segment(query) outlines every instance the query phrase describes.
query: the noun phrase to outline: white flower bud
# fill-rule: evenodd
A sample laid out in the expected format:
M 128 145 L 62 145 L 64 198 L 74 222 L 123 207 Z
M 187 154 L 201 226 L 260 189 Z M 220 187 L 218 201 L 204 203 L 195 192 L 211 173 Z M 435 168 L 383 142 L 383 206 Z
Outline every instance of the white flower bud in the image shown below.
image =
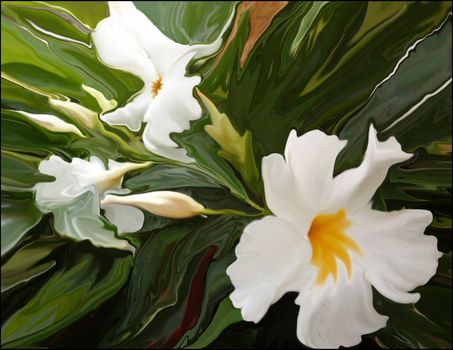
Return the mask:
M 60 132 L 73 133 L 78 135 L 84 137 L 81 131 L 74 125 L 68 123 L 55 116 L 47 114 L 35 114 L 29 113 L 22 111 L 16 111 L 25 116 L 36 124 L 48 130 L 55 132 Z
M 118 204 L 134 206 L 135 207 L 146 210 L 156 215 L 176 219 L 182 219 L 192 217 L 202 213 L 205 208 L 199 203 L 187 195 L 181 193 L 170 191 L 157 191 L 147 193 L 123 196 L 107 195 L 101 203 L 102 205 L 111 204 Z

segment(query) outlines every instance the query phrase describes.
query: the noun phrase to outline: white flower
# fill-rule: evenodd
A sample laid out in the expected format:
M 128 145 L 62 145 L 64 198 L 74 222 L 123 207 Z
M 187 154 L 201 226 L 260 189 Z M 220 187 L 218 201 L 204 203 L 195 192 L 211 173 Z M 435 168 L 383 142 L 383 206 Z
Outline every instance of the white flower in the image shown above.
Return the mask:
M 187 155 L 170 137 L 170 133 L 179 133 L 190 128 L 190 121 L 195 120 L 201 117 L 202 111 L 197 101 L 193 96 L 193 88 L 200 82 L 201 78 L 197 76 L 185 77 L 187 65 L 192 59 L 210 55 L 220 48 L 222 35 L 230 25 L 233 15 L 228 21 L 217 40 L 210 44 L 184 45 L 173 41 L 162 33 L 144 14 L 137 10 L 132 2 L 125 1 L 119 2 L 109 1 L 110 16 L 100 21 L 92 35 L 99 56 L 103 62 L 110 66 L 130 72 L 143 80 L 145 86 L 132 101 L 112 112 L 102 115 L 101 119 L 112 125 L 123 125 L 134 131 L 139 131 L 142 122 L 147 123 L 143 135 L 143 140 L 146 147 L 154 153 L 170 158 L 187 162 L 192 161 Z
M 368 146 L 362 163 L 359 167 L 347 170 L 333 178 L 334 161 L 347 142 L 316 130 L 297 137 L 295 130 L 290 133 L 285 150 L 285 157 L 274 153 L 262 159 L 262 173 L 267 204 L 274 214 L 253 222 L 246 227 L 236 250 L 237 259 L 227 270 L 235 289 L 230 297 L 235 307 L 240 308 L 244 320 L 258 322 L 265 314 L 269 307 L 287 292 L 294 291 L 299 293 L 295 303 L 301 307 L 297 323 L 297 336 L 302 343 L 313 348 L 332 348 L 357 345 L 361 340 L 361 335 L 373 332 L 385 326 L 387 317 L 377 313 L 373 307 L 372 286 L 384 296 L 398 303 L 416 303 L 420 294 L 409 292 L 418 286 L 425 284 L 435 273 L 440 255 L 435 237 L 423 235 L 424 229 L 433 221 L 430 211 L 405 209 L 391 212 L 383 212 L 371 209 L 371 198 L 385 178 L 390 166 L 408 159 L 412 156 L 402 151 L 394 136 L 381 143 L 377 138 L 375 129 L 370 126 Z
M 187 195 L 181 193 L 170 191 L 156 191 L 152 192 L 123 196 L 107 195 L 101 204 L 118 204 L 129 205 L 143 209 L 160 216 L 176 219 L 180 219 L 189 218 L 201 214 L 205 208 L 199 203 Z
M 121 189 L 121 183 L 124 176 L 128 171 L 145 167 L 150 163 L 137 164 L 133 163 L 120 163 L 109 159 L 107 170 L 99 158 L 92 156 L 89 161 L 78 158 L 73 158 L 70 164 L 57 156 L 52 156 L 47 160 L 42 161 L 39 166 L 39 171 L 44 174 L 50 175 L 56 178 L 53 182 L 39 183 L 35 185 L 36 197 L 36 203 L 39 209 L 45 213 L 54 212 L 54 221 L 57 231 L 61 234 L 77 240 L 87 239 L 97 246 L 131 250 L 132 248 L 125 240 L 117 239 L 111 231 L 105 229 L 100 217 L 100 208 L 104 209 L 106 218 L 117 227 L 119 233 L 134 232 L 138 230 L 143 226 L 144 218 L 142 211 L 132 207 L 121 205 L 104 205 L 100 207 L 100 201 L 107 193 L 129 193 L 128 189 Z

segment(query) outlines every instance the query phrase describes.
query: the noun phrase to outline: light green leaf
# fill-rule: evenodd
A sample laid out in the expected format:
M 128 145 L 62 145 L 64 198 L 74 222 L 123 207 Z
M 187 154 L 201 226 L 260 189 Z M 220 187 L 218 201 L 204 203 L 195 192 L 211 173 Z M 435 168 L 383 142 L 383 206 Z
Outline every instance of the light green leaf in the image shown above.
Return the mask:
M 241 136 L 231 123 L 228 117 L 223 113 L 219 112 L 215 105 L 201 92 L 197 90 L 198 95 L 204 104 L 211 118 L 212 124 L 204 126 L 206 131 L 221 147 L 218 154 L 222 157 L 229 161 L 242 176 L 245 182 L 254 194 L 259 194 L 262 186 L 260 176 L 255 161 L 253 150 L 251 132 L 247 131 Z
M 46 175 L 39 174 L 38 169 L 39 164 L 42 159 L 33 156 L 2 150 L 1 153 L 1 166 L 2 170 L 1 177 L 2 191 L 31 191 L 34 185 L 38 182 L 42 182 L 52 180 L 52 178 Z
M 42 263 L 39 263 L 42 259 L 49 255 L 55 248 L 65 243 L 64 241 L 53 239 L 55 238 L 45 238 L 29 243 L 13 255 L 1 268 L 1 276 L 2 274 L 1 286 L 2 292 L 11 288 L 21 283 L 26 282 L 36 277 L 49 270 L 55 265 L 55 261 L 46 261 Z
M 13 198 L 2 193 L 1 216 L 1 254 L 2 256 L 13 248 L 31 228 L 35 226 L 41 219 L 42 215 L 40 211 L 35 207 L 33 198 Z

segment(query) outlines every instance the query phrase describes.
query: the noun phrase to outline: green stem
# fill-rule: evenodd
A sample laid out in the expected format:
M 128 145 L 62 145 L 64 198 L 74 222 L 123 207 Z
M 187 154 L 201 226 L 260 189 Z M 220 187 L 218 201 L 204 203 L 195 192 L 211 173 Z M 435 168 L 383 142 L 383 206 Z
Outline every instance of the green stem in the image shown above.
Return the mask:
M 205 208 L 201 213 L 201 214 L 208 215 L 231 215 L 247 217 L 259 217 L 263 216 L 263 212 L 258 213 L 254 214 L 245 213 L 241 211 L 232 209 L 213 209 Z

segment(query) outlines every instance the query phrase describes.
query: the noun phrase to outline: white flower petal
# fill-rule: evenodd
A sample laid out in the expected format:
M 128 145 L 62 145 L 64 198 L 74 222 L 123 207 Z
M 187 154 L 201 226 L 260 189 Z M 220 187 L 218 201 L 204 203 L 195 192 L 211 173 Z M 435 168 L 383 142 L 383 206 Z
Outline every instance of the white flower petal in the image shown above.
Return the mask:
M 122 2 L 110 1 L 109 6 L 111 17 L 116 22 L 121 23 L 126 32 L 136 40 L 137 45 L 143 50 L 150 61 L 152 61 L 156 68 L 158 73 L 162 75 L 167 73 L 169 69 L 179 57 L 183 56 L 190 51 L 190 46 L 177 43 L 164 35 L 141 11 L 137 10 L 132 2 L 126 1 Z
M 47 160 L 42 161 L 38 167 L 39 171 L 43 174 L 54 176 L 56 180 L 52 182 L 46 182 L 35 184 L 36 196 L 36 202 L 40 208 L 45 211 L 50 210 L 64 203 L 68 203 L 74 198 L 89 190 L 93 189 L 100 193 L 106 190 L 119 188 L 122 179 L 125 173 L 129 171 L 149 166 L 150 162 L 142 163 L 133 163 L 127 162 L 121 163 L 110 160 L 108 163 L 110 170 L 106 170 L 103 162 L 95 156 L 92 156 L 89 161 L 78 158 L 73 158 L 70 163 L 65 161 L 61 158 L 53 155 Z
M 186 155 L 186 151 L 178 148 L 178 145 L 170 137 L 170 133 L 179 133 L 190 128 L 190 122 L 201 117 L 202 111 L 197 100 L 193 97 L 193 88 L 201 81 L 200 77 L 185 77 L 182 75 L 171 75 L 166 79 L 164 78 L 161 90 L 148 109 L 145 116 L 145 121 L 148 122 L 143 134 L 143 140 L 146 147 L 151 151 L 159 155 L 186 162 L 193 162 L 193 160 Z
M 333 171 L 336 158 L 347 142 L 346 140 L 339 140 L 337 136 L 333 135 L 329 136 L 318 130 L 312 130 L 298 137 L 295 130 L 291 130 L 285 149 L 285 159 L 296 179 L 300 201 L 305 209 L 315 212 L 319 211 L 325 203 L 331 191 L 333 183 Z
M 112 125 L 124 125 L 135 131 L 139 131 L 142 119 L 150 124 L 145 127 L 143 138 L 145 145 L 149 150 L 162 156 L 185 162 L 194 161 L 170 137 L 170 133 L 179 133 L 190 128 L 190 121 L 200 119 L 202 111 L 193 95 L 193 89 L 200 81 L 201 77 L 185 77 L 187 65 L 192 58 L 211 54 L 220 48 L 223 34 L 230 25 L 234 16 L 234 11 L 221 32 L 220 37 L 211 44 L 185 45 L 175 42 L 166 36 L 141 12 L 136 9 L 134 3 L 127 1 L 121 2 L 109 1 L 110 16 L 100 22 L 92 35 L 100 57 L 106 64 L 131 72 L 139 77 L 145 82 L 145 86 L 137 97 L 127 105 L 102 116 L 101 119 Z M 163 85 L 156 96 L 153 91 L 154 85 L 162 80 Z
M 115 68 L 121 69 L 132 73 L 143 80 L 145 84 L 143 88 L 135 98 L 124 106 L 119 108 L 112 112 L 101 115 L 102 120 L 112 125 L 120 125 L 127 126 L 130 130 L 135 131 L 139 130 L 146 111 L 152 100 L 151 83 L 160 77 L 156 71 L 155 67 L 142 46 L 134 35 L 128 32 L 120 18 L 116 16 L 110 16 L 99 22 L 95 31 L 91 34 L 97 49 L 98 54 L 103 62 Z M 127 6 L 124 4 L 118 4 L 113 6 Z
M 108 166 L 109 170 L 103 173 L 97 182 L 98 189 L 99 189 L 104 193 L 109 190 L 121 190 L 121 184 L 126 173 L 130 171 L 145 168 L 152 164 L 149 162 L 138 163 L 126 162 L 119 162 L 112 160 L 108 160 Z
M 119 233 L 130 233 L 135 232 L 139 230 L 143 227 L 144 219 L 144 215 L 142 211 L 136 208 L 130 206 L 118 205 L 105 205 L 101 208 L 105 210 L 105 217 L 113 224 L 117 227 Z
M 89 160 L 85 160 L 80 158 L 72 158 L 70 165 L 72 180 L 74 184 L 81 188 L 86 188 L 90 186 L 94 186 L 98 191 L 98 192 L 102 192 L 104 189 L 102 185 L 104 183 L 109 183 L 110 181 L 109 173 L 106 169 L 104 164 L 101 159 L 95 156 L 91 156 Z
M 141 44 L 137 39 L 136 33 L 131 33 L 120 18 L 112 15 L 100 21 L 95 29 L 92 33 L 92 38 L 100 58 L 107 65 L 130 72 L 139 77 L 145 82 L 148 83 L 158 77 L 155 67 Z M 140 35 L 145 36 L 151 35 L 151 33 L 146 32 L 147 28 L 140 28 Z M 127 18 L 125 22 L 134 21 L 136 18 Z M 114 6 L 125 6 L 119 3 Z
M 258 322 L 264 316 L 271 304 L 277 301 L 284 293 L 297 290 L 298 286 L 301 282 L 301 274 L 305 273 L 309 276 L 307 268 L 311 253 L 310 243 L 301 236 L 292 225 L 286 221 L 274 216 L 268 216 L 251 223 L 246 227 L 236 248 L 237 259 L 226 271 L 235 288 L 230 297 L 235 307 L 240 308 L 244 320 Z
M 89 240 L 94 246 L 99 247 L 112 248 L 134 252 L 135 248 L 129 244 L 127 240 L 117 238 L 112 231 L 106 229 L 100 217 L 100 212 L 99 201 L 97 193 L 92 190 L 84 193 L 71 202 L 58 207 L 53 210 L 54 218 L 54 226 L 56 231 L 61 235 L 77 241 Z
M 366 277 L 381 294 L 396 302 L 403 303 L 415 303 L 419 298 L 419 293 L 407 293 L 415 288 L 426 283 L 435 274 L 438 264 L 438 259 L 441 255 L 437 249 L 437 239 L 432 236 L 424 235 L 424 230 L 432 222 L 432 215 L 429 211 L 408 209 L 390 212 L 382 212 L 373 210 L 368 206 L 350 216 L 352 226 L 347 230 L 350 237 L 357 242 L 363 253 L 363 259 L 366 269 Z
M 384 180 L 391 165 L 410 159 L 412 155 L 402 151 L 401 146 L 394 137 L 390 137 L 387 141 L 381 142 L 377 139 L 377 133 L 373 126 L 370 124 L 368 144 L 364 159 L 359 167 L 347 170 L 335 177 L 333 191 L 328 204 L 325 209 L 327 211 L 335 211 L 340 208 L 348 209 L 348 211 L 353 211 L 362 207 L 368 203 Z
M 128 127 L 131 131 L 139 131 L 145 114 L 152 100 L 151 88 L 147 87 L 148 88 L 143 89 L 140 93 L 124 106 L 116 109 L 112 112 L 100 115 L 100 119 L 106 122 L 111 125 L 117 125 L 124 126 Z
M 275 215 L 297 222 L 301 216 L 304 222 L 315 215 L 322 208 L 331 192 L 333 181 L 333 170 L 336 158 L 347 142 L 339 139 L 334 135 L 329 136 L 317 130 L 311 131 L 297 138 L 296 130 L 291 130 L 285 149 L 285 161 L 280 155 L 274 154 L 263 158 L 262 165 L 262 174 L 264 182 L 267 204 Z
M 374 332 L 385 326 L 388 318 L 377 313 L 373 306 L 373 298 L 371 285 L 364 276 L 364 272 L 359 266 L 355 266 L 350 280 L 344 268 L 340 265 L 341 270 L 337 285 L 330 279 L 320 286 L 309 283 L 302 288 L 295 304 L 301 305 L 297 323 L 297 336 L 302 343 L 313 348 L 337 348 L 341 346 L 349 347 L 360 343 L 362 335 Z
M 84 137 L 80 130 L 74 125 L 70 124 L 55 116 L 47 114 L 37 114 L 29 113 L 22 111 L 16 111 L 25 116 L 31 120 L 38 125 L 48 130 L 55 132 L 60 132 L 73 133 L 78 135 Z
M 263 158 L 261 169 L 265 191 L 266 202 L 270 210 L 277 216 L 294 223 L 300 222 L 301 232 L 307 232 L 310 226 L 313 216 L 309 211 L 300 209 L 302 205 L 299 201 L 298 189 L 298 185 L 291 169 L 284 159 L 282 155 L 274 153 Z
M 195 57 L 204 57 L 212 54 L 220 48 L 223 35 L 230 25 L 234 16 L 233 12 L 216 40 L 210 44 L 186 45 L 175 42 L 163 34 L 141 11 L 137 10 L 132 2 L 128 1 L 123 1 L 119 2 L 109 1 L 109 7 L 111 16 L 121 23 L 131 36 L 135 37 L 141 48 L 145 50 L 148 56 L 152 61 L 156 67 L 159 74 L 165 75 L 170 71 L 177 60 L 181 57 L 187 55 L 189 56 L 189 60 Z
M 35 184 L 36 198 L 36 202 L 39 208 L 43 211 L 47 211 L 64 203 L 68 203 L 76 197 L 87 191 L 91 184 L 78 180 L 73 172 L 72 164 L 65 161 L 59 157 L 52 155 L 49 159 L 41 162 L 38 168 L 41 173 L 44 174 L 53 176 L 57 179 L 52 182 L 44 182 Z
M 66 101 L 55 99 L 50 97 L 48 101 L 50 106 L 72 118 L 72 119 L 90 129 L 94 128 L 96 124 L 98 115 L 97 113 L 77 103 L 72 102 L 68 100 Z

